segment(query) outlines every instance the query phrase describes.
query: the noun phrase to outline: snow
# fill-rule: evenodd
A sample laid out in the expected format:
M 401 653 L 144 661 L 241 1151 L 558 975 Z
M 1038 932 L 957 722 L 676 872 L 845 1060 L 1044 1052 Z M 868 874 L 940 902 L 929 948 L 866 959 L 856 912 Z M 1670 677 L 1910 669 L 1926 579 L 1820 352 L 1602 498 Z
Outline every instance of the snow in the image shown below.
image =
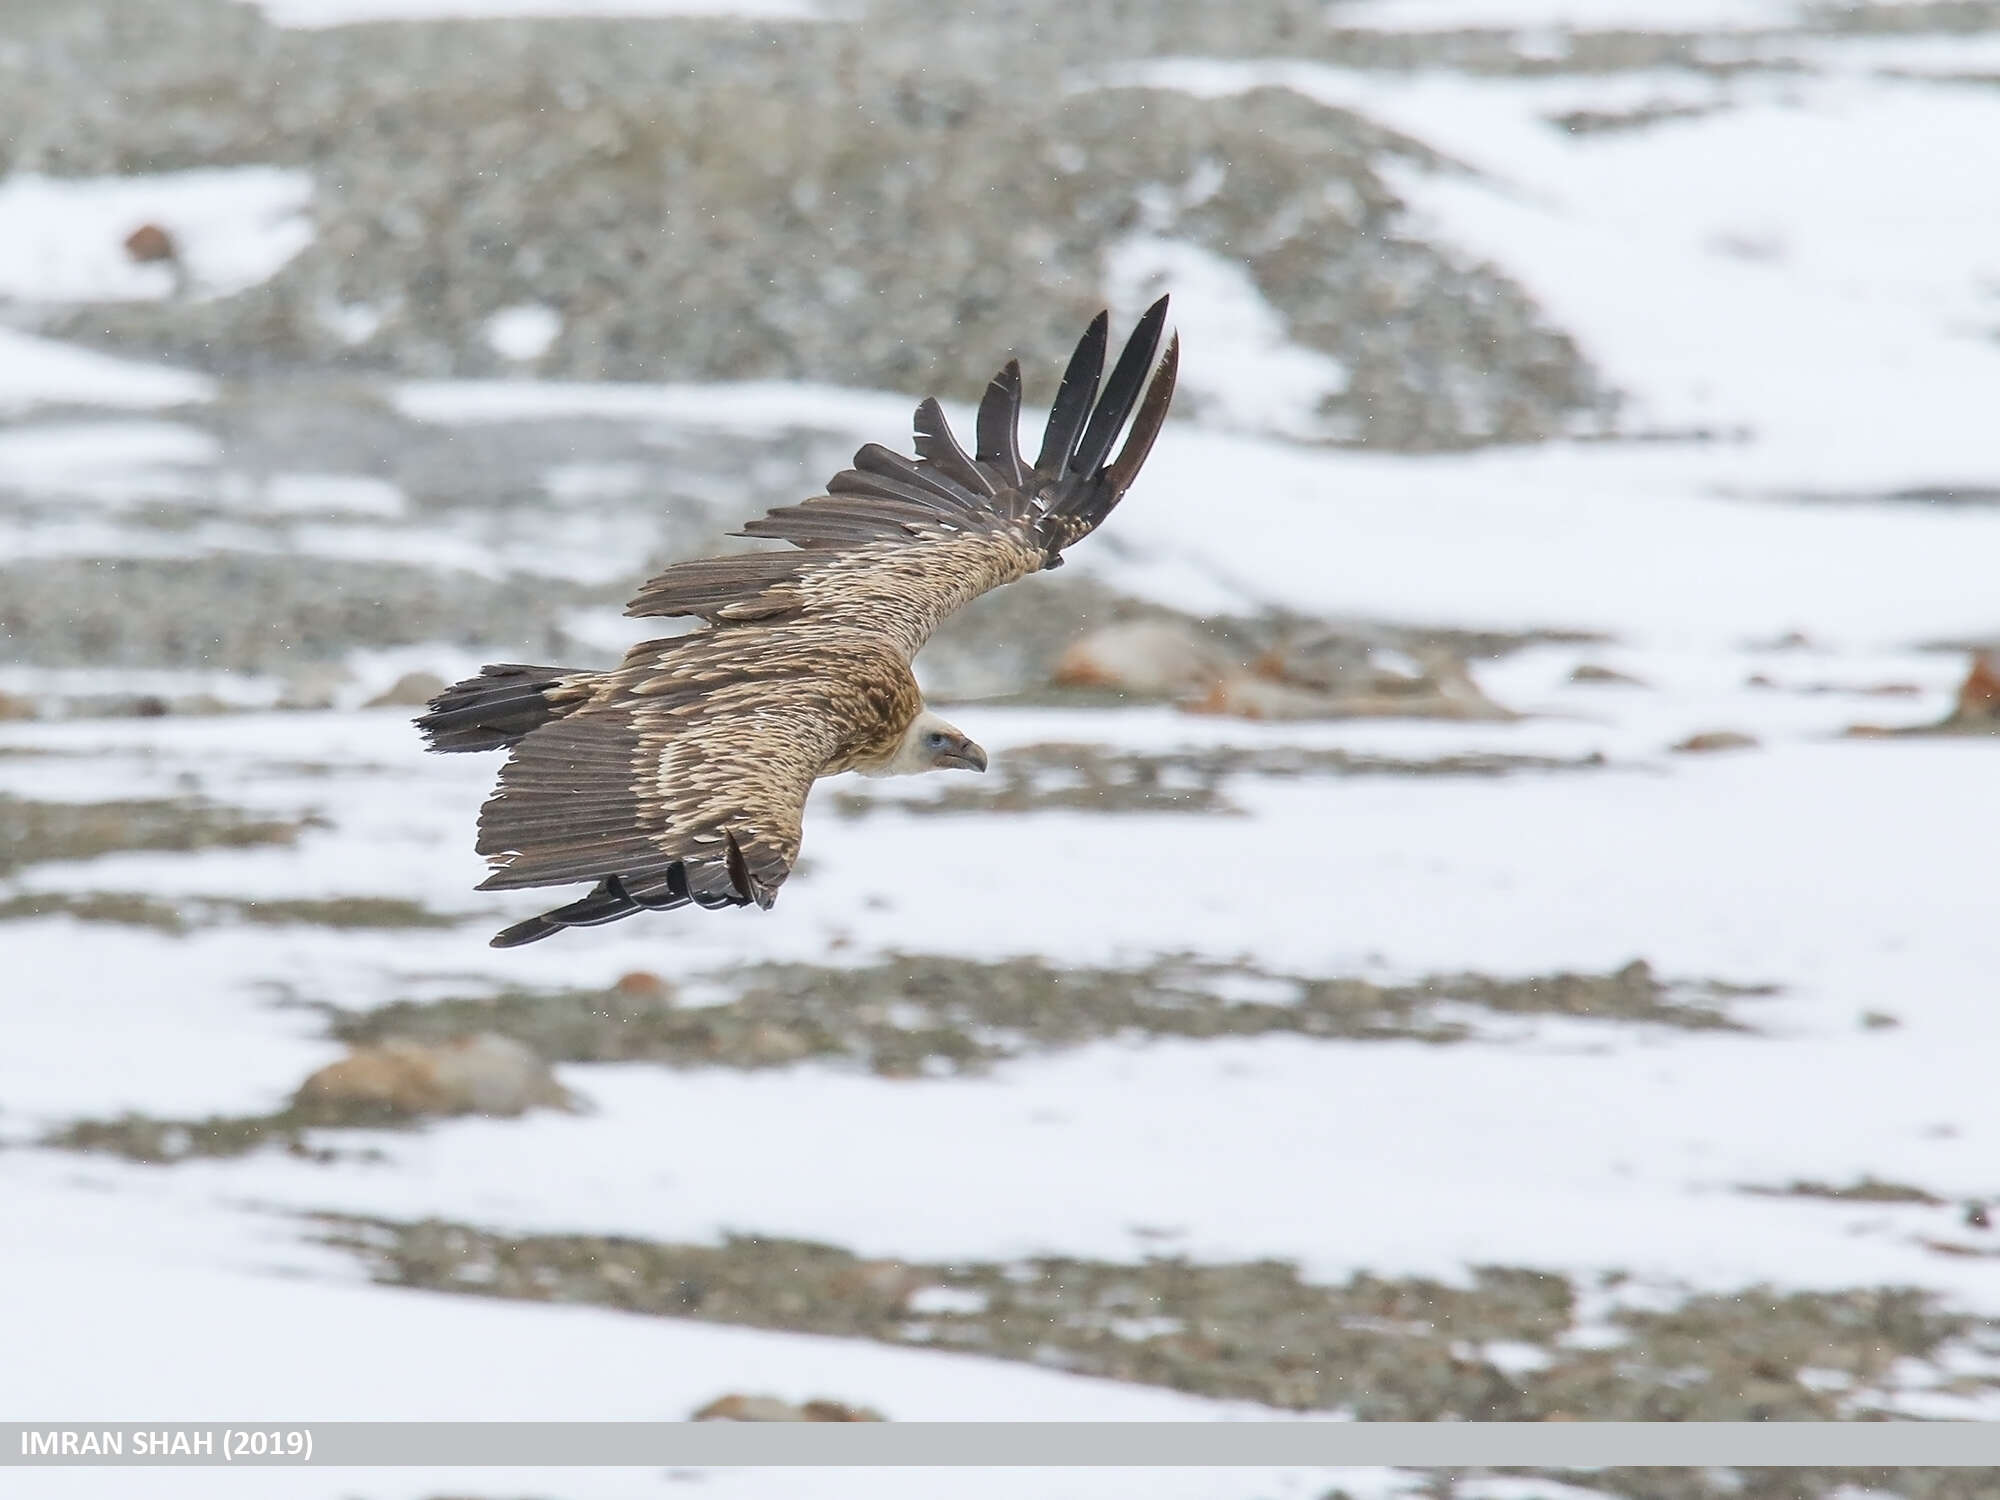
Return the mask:
M 194 373 L 122 359 L 0 327 L 0 415 L 10 415 L 39 406 L 73 403 L 125 408 L 158 408 L 210 400 L 215 390 L 212 380 Z
M 720 17 L 753 20 L 801 21 L 819 19 L 824 11 L 814 0 L 247 0 L 257 5 L 269 21 L 282 27 L 319 29 L 365 23 L 492 19 L 574 19 Z
M 553 309 L 541 304 L 522 304 L 503 309 L 491 316 L 486 325 L 486 337 L 491 347 L 504 358 L 516 362 L 531 362 L 538 359 L 551 348 L 562 329 L 562 317 Z
M 298 169 L 249 166 L 127 177 L 55 178 L 26 173 L 0 179 L 0 298 L 42 302 L 130 301 L 166 298 L 175 292 L 179 277 L 166 261 L 135 262 L 125 249 L 126 237 L 147 224 L 167 231 L 193 295 L 226 296 L 268 279 L 311 242 L 312 176 Z
M 1174 296 L 1181 337 L 1204 350 L 1204 358 L 1177 380 L 1177 398 L 1188 402 L 1192 415 L 1214 426 L 1308 439 L 1332 435 L 1317 409 L 1321 400 L 1345 389 L 1348 374 L 1338 360 L 1289 342 L 1282 318 L 1267 304 L 1245 268 L 1199 247 L 1155 235 L 1134 235 L 1116 243 L 1106 252 L 1106 281 L 1113 299 L 1125 305 L 1146 305 L 1163 293 Z

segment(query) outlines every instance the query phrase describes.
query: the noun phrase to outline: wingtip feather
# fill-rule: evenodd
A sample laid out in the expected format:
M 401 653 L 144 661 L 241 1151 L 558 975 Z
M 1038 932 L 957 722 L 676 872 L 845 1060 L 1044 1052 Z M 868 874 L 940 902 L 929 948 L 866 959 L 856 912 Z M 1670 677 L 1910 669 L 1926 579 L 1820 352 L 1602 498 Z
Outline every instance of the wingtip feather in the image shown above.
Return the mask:
M 1075 348 L 1053 402 L 1035 470 L 1052 479 L 1065 471 L 1095 399 L 1108 340 L 1109 310 L 1099 310 Z

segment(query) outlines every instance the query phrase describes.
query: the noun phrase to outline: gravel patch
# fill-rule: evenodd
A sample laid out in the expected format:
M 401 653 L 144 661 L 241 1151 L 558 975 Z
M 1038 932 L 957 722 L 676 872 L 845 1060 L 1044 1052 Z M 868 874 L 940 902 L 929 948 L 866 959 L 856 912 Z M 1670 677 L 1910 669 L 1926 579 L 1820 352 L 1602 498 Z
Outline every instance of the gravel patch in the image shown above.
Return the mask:
M 1395 776 L 1492 778 L 1519 774 L 1603 769 L 1608 763 L 1600 754 L 1571 758 L 1480 752 L 1425 758 L 1373 755 L 1339 749 L 1222 747 L 1162 752 L 1118 751 L 1096 744 L 1050 743 L 1010 748 L 989 773 L 975 780 L 947 779 L 936 790 L 917 795 L 870 788 L 842 790 L 831 797 L 833 810 L 849 818 L 887 811 L 924 814 L 1013 813 L 1064 810 L 1109 813 L 1235 814 L 1241 811 L 1226 795 L 1226 784 L 1239 777 L 1286 780 L 1327 777 Z
M 1682 1030 L 1749 1030 L 1731 1011 L 1731 1001 L 1771 991 L 1716 983 L 1665 984 L 1641 961 L 1609 975 L 1563 974 L 1526 979 L 1449 975 L 1408 986 L 1383 986 L 1364 979 L 1300 977 L 1175 957 L 1138 969 L 1063 969 L 1034 958 L 993 963 L 929 954 L 856 967 L 774 964 L 711 977 L 731 992 L 725 1002 L 681 1007 L 669 983 L 637 972 L 607 990 L 505 990 L 489 996 L 391 1004 L 371 1011 L 333 1013 L 330 1032 L 351 1044 L 395 1036 L 434 1038 L 487 1030 L 515 1038 L 551 1060 L 581 1062 L 654 1061 L 676 1066 L 773 1067 L 817 1058 L 893 1077 L 978 1071 L 1010 1058 L 1122 1037 L 1210 1039 L 1285 1034 L 1356 1041 L 1406 1039 L 1449 1044 L 1478 1036 L 1478 1016 L 1550 1016 L 1659 1025 Z
M 225 553 L 199 557 L 52 559 L 0 566 L 0 648 L 19 661 L 52 666 L 217 668 L 247 672 L 284 672 L 304 664 L 335 661 L 356 647 L 383 647 L 439 641 L 514 649 L 526 660 L 557 659 L 580 648 L 556 624 L 559 611 L 587 594 L 558 580 L 538 578 L 529 583 L 398 563 L 350 561 L 276 553 Z
M 464 918 L 435 912 L 413 901 L 383 897 L 343 897 L 319 899 L 258 899 L 193 896 L 170 899 L 134 892 L 27 891 L 0 899 L 0 922 L 62 915 L 79 921 L 142 927 L 177 936 L 201 929 L 225 925 L 312 926 L 334 929 L 384 931 L 444 928 L 455 925 Z
M 307 823 L 272 819 L 195 798 L 74 803 L 34 801 L 0 793 L 0 877 L 40 862 L 85 859 L 112 852 L 139 851 L 196 852 L 209 849 L 293 844 Z
M 1925 1293 L 1898 1288 L 1791 1294 L 1754 1286 L 1733 1294 L 1688 1296 L 1663 1309 L 1616 1308 L 1601 1320 L 1581 1320 L 1586 1290 L 1561 1276 L 1524 1268 L 1479 1267 L 1465 1286 L 1361 1274 L 1339 1284 L 1312 1283 L 1283 1261 L 1206 1265 L 1165 1258 L 1124 1265 L 1058 1257 L 946 1264 L 863 1259 L 831 1245 L 734 1235 L 717 1244 L 671 1244 L 593 1235 L 513 1235 L 461 1224 L 323 1215 L 314 1218 L 327 1242 L 356 1252 L 380 1283 L 471 1295 L 606 1306 L 642 1313 L 947 1348 L 1287 1409 L 1339 1411 L 1361 1420 L 1826 1420 L 1883 1415 L 1880 1388 L 1922 1361 L 1961 1392 L 1992 1393 L 2000 1376 L 1946 1374 L 1952 1349 L 2000 1337 L 1994 1326 L 1943 1310 Z

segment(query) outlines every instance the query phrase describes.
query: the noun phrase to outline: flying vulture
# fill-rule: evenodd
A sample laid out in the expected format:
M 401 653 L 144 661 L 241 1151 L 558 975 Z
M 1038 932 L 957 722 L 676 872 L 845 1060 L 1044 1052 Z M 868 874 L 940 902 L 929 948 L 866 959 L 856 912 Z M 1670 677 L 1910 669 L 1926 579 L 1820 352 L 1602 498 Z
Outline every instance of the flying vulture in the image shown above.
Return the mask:
M 653 909 L 771 905 L 799 854 L 804 803 L 815 779 L 851 770 L 877 776 L 987 767 L 986 752 L 924 705 L 910 663 L 942 620 L 986 591 L 1061 563 L 1064 550 L 1099 526 L 1134 481 L 1162 425 L 1175 387 L 1178 337 L 1154 365 L 1168 305 L 1163 297 L 1141 319 L 1101 388 L 1109 318 L 1100 312 L 1079 342 L 1058 389 L 1036 460 L 1028 465 L 1019 446 L 1020 368 L 1012 361 L 992 379 L 978 408 L 973 453 L 955 439 L 935 398 L 915 409 L 915 461 L 871 443 L 819 495 L 752 521 L 739 535 L 790 542 L 791 547 L 674 563 L 647 583 L 625 612 L 632 617 L 698 616 L 704 628 L 634 646 L 613 671 L 501 664 L 446 689 L 416 722 L 436 752 L 510 749 L 497 789 L 481 811 L 477 847 L 493 867 L 482 891 L 595 882 L 581 898 L 505 929 L 490 941 L 504 948 Z M 1132 429 L 1114 460 L 1112 450 L 1129 419 Z

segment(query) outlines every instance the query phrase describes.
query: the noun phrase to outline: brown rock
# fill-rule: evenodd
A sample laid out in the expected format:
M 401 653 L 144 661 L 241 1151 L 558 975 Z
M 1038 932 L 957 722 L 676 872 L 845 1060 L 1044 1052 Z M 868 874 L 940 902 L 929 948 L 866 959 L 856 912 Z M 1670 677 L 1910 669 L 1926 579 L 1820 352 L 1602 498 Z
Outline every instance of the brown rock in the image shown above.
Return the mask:
M 774 1396 L 730 1393 L 708 1403 L 693 1414 L 695 1421 L 784 1422 L 814 1421 L 823 1422 L 878 1422 L 884 1420 L 882 1414 L 872 1409 L 817 1397 L 797 1406 Z
M 363 707 L 411 706 L 423 706 L 446 690 L 448 684 L 440 677 L 430 672 L 414 671 L 402 675 L 391 686 L 367 701 Z
M 1758 747 L 1758 742 L 1754 737 L 1733 730 L 1716 730 L 1696 733 L 1672 746 L 1673 751 L 1684 753 L 1702 753 L 1754 748 Z
M 613 985 L 614 992 L 625 998 L 647 1000 L 661 1000 L 671 996 L 671 986 L 658 975 L 648 971 L 631 971 L 621 976 Z
M 0 692 L 0 721 L 13 721 L 30 720 L 39 717 L 37 706 L 28 698 L 18 695 Z
M 1351 714 L 1350 699 L 1258 675 L 1238 674 L 1215 682 L 1201 697 L 1188 699 L 1179 706 L 1191 713 L 1278 721 L 1335 718 Z
M 1954 710 L 1945 723 L 1954 727 L 1992 726 L 2000 732 L 2000 653 L 1982 652 L 1974 656 L 1967 677 L 1959 689 Z
M 178 254 L 176 243 L 167 230 L 154 223 L 146 223 L 133 230 L 123 242 L 124 250 L 135 263 L 149 263 L 175 260 Z
M 1189 626 L 1164 619 L 1123 623 L 1094 630 L 1064 650 L 1052 670 L 1055 685 L 1107 689 L 1148 697 L 1167 698 L 1203 691 L 1233 670 L 1234 665 L 1218 644 Z
M 477 1114 L 512 1117 L 536 1107 L 571 1108 L 572 1102 L 541 1058 L 521 1043 L 491 1032 L 434 1043 L 393 1038 L 360 1047 L 309 1076 L 295 1094 L 294 1105 L 305 1112 L 337 1118 Z

